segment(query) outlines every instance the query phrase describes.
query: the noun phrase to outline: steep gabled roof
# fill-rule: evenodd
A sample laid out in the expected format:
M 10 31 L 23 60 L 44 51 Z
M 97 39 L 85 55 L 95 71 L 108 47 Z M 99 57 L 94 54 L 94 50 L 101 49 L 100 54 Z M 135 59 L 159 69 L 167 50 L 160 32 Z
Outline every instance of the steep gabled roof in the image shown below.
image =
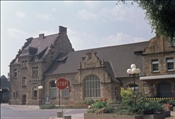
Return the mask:
M 42 37 L 44 38 L 37 37 L 39 38 L 33 38 L 30 44 L 26 47 L 25 47 L 20 56 L 33 55 L 38 55 L 46 49 L 46 48 L 52 46 L 50 45 L 55 43 L 54 42 L 58 36 L 60 34 L 54 34 L 52 35 Z
M 116 76 L 114 77 L 127 77 L 128 75 L 126 72 L 127 69 L 131 67 L 129 66 L 134 63 L 138 66 L 136 67 L 142 68 L 142 59 L 141 55 L 135 55 L 135 52 L 144 51 L 144 49 L 148 44 L 148 42 L 141 42 L 139 43 L 135 43 L 131 44 L 121 45 L 116 46 L 106 47 L 91 49 L 84 50 L 71 52 L 66 55 L 67 57 L 63 63 L 63 61 L 61 62 L 55 61 L 53 65 L 54 66 L 50 68 L 46 74 L 49 75 L 56 74 L 69 73 L 73 73 L 77 72 L 77 69 L 79 69 L 80 62 L 82 62 L 82 59 L 89 50 L 94 50 L 92 51 L 97 52 L 97 58 L 98 56 L 100 60 L 103 60 L 110 63 L 110 69 L 112 68 L 114 72 L 112 73 Z

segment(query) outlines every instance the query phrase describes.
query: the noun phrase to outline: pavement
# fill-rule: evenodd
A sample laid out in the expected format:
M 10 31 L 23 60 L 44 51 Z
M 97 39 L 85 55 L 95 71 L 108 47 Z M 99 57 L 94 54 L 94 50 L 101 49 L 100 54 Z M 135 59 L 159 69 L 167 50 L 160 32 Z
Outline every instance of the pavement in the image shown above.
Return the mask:
M 20 109 L 21 111 L 21 109 L 26 110 L 35 110 L 39 109 L 39 106 L 37 105 L 15 105 L 1 104 L 1 106 L 8 106 L 8 107 L 16 110 Z M 82 113 L 78 114 L 73 114 L 70 115 L 68 114 L 62 116 L 71 116 L 71 119 L 84 119 L 84 114 Z M 171 117 L 164 118 L 167 119 L 175 119 L 175 110 L 173 111 L 171 111 Z M 52 115 L 54 116 L 49 118 L 49 119 L 63 119 L 63 117 L 60 117 L 58 118 L 56 113 L 55 115 Z

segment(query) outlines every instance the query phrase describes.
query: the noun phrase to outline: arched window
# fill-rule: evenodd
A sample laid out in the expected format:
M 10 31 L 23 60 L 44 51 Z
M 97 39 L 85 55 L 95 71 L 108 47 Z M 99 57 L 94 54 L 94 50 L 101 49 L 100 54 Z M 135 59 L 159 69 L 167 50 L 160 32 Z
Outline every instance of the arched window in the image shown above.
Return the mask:
M 33 99 L 37 99 L 37 96 L 38 90 L 36 86 L 34 86 L 33 89 L 33 95 L 32 93 Z
M 84 87 L 84 96 L 85 98 L 94 97 L 100 97 L 100 80 L 97 76 L 93 75 L 90 75 L 86 77 L 83 83 Z
M 56 86 L 55 81 L 51 81 L 49 85 L 49 97 L 52 98 L 56 98 L 57 94 L 57 90 Z
M 70 83 L 67 79 L 68 84 L 67 88 L 63 89 L 62 92 L 62 97 L 69 97 L 70 95 L 70 91 L 71 85 L 70 87 Z

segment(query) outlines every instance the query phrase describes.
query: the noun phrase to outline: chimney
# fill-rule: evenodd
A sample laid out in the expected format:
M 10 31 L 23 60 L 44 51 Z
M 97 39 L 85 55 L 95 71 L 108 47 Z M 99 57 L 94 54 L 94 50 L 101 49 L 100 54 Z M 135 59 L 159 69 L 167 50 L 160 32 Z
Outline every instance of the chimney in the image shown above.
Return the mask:
M 62 26 L 59 26 L 59 33 L 67 33 L 67 28 Z
M 44 39 L 44 34 L 39 34 L 39 39 Z

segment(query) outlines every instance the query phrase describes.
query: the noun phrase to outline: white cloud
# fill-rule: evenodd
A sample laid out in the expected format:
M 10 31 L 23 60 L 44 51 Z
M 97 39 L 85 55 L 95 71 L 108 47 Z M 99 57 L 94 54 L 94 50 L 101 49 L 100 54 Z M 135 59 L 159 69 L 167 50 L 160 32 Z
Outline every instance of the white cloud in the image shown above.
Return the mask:
M 7 29 L 7 33 L 8 33 L 10 37 L 17 38 L 21 37 L 22 36 L 27 36 L 28 34 L 28 33 L 19 29 L 15 28 L 9 28 Z
M 52 8 L 51 11 L 54 12 L 56 11 L 56 8 Z
M 20 11 L 16 11 L 16 16 L 20 18 L 22 18 L 26 17 L 26 13 Z
M 135 37 L 127 34 L 122 33 L 122 32 L 116 34 L 115 35 L 111 35 L 104 38 L 103 37 L 100 43 L 101 46 L 107 46 L 118 45 L 132 43 L 146 41 L 144 38 Z
M 97 1 L 83 1 L 86 6 L 87 7 L 91 9 L 96 8 L 97 4 Z
M 54 20 L 54 18 L 47 14 L 39 14 L 37 15 L 36 16 L 36 17 L 46 20 Z
M 82 10 L 78 12 L 78 14 L 80 17 L 81 18 L 85 20 L 96 20 L 98 18 L 97 14 L 96 14 L 92 12 L 90 12 L 86 10 Z
M 80 33 L 80 32 L 70 29 L 68 29 L 68 35 L 70 39 L 70 41 L 72 45 L 75 50 L 81 50 L 93 48 L 98 47 L 95 45 L 97 45 L 96 41 L 99 40 L 94 36 L 93 36 L 90 34 L 83 32 Z

